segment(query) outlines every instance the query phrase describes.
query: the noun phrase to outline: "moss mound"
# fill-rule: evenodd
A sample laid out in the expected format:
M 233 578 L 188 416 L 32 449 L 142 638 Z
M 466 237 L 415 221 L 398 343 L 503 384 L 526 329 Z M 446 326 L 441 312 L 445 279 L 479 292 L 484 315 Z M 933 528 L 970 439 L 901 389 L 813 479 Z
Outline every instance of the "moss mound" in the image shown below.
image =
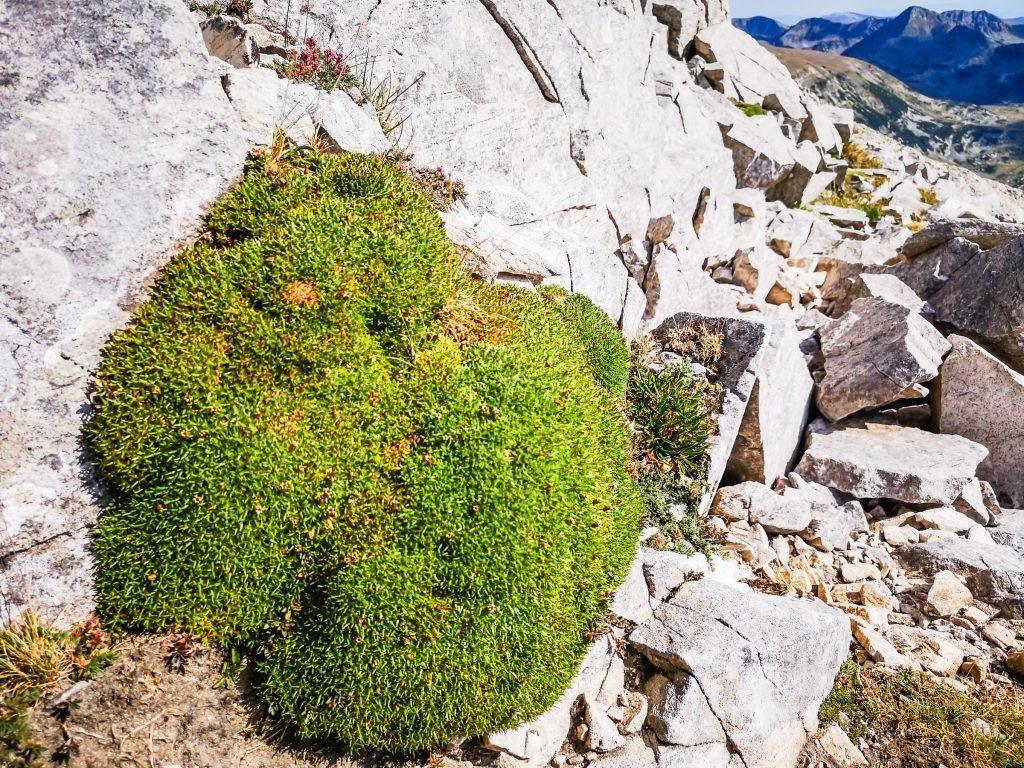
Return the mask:
M 305 737 L 334 737 L 350 748 L 408 752 L 519 723 L 550 707 L 571 679 L 607 598 L 629 567 L 641 512 L 638 494 L 627 473 L 628 436 L 607 393 L 595 385 L 578 341 L 549 302 L 534 294 L 470 283 L 428 202 L 394 166 L 377 157 L 313 155 L 285 170 L 254 160 L 241 185 L 217 205 L 199 242 L 172 261 L 131 327 L 115 336 L 106 352 L 86 433 L 113 500 L 100 519 L 94 541 L 101 612 L 115 629 L 160 631 L 175 626 L 241 646 L 255 661 L 257 689 L 269 709 Z
M 562 318 L 581 345 L 594 376 L 603 387 L 618 398 L 625 394 L 630 368 L 630 353 L 622 334 L 605 313 L 587 297 L 581 294 L 571 294 L 557 287 L 546 287 L 541 289 L 542 294 L 551 301 Z

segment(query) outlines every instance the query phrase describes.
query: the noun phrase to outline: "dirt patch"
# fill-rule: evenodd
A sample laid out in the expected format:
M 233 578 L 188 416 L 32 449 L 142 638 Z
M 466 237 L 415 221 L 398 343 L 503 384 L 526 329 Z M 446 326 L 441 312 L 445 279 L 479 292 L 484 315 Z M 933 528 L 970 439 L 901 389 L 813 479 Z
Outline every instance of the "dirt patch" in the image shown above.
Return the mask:
M 309 768 L 318 767 L 363 768 L 364 764 L 346 757 L 287 745 L 275 736 L 270 725 L 249 704 L 243 687 L 220 684 L 220 655 L 206 649 L 188 660 L 180 673 L 169 670 L 165 660 L 172 640 L 166 636 L 131 639 L 118 648 L 120 657 L 96 679 L 46 697 L 30 714 L 30 737 L 44 747 L 39 759 L 45 764 L 60 761 L 73 768 L 110 768 L 114 766 L 142 766 L 146 768 Z

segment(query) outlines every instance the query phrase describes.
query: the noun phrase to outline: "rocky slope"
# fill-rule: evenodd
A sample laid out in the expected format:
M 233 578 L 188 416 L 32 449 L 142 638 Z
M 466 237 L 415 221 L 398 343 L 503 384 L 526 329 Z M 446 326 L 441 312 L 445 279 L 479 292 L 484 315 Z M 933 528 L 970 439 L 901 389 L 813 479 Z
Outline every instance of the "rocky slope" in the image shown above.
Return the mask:
M 823 106 L 803 92 L 773 55 L 730 24 L 724 3 L 555 0 L 422 2 L 321 0 L 302 13 L 285 0 L 256 2 L 257 27 L 191 12 L 178 0 L 48 5 L 14 0 L 1 20 L 15 35 L 5 50 L 0 142 L 5 152 L 2 294 L 5 373 L 0 560 L 3 611 L 11 617 L 29 606 L 67 623 L 93 610 L 87 542 L 101 502 L 77 438 L 100 348 L 109 332 L 123 323 L 175 243 L 190 236 L 203 209 L 235 179 L 250 144 L 268 144 L 276 124 L 302 142 L 315 133 L 344 151 L 381 151 L 389 142 L 361 94 L 293 85 L 257 63 L 288 43 L 264 25 L 328 41 L 362 54 L 401 91 L 402 143 L 424 165 L 442 165 L 466 183 L 468 198 L 444 217 L 451 238 L 476 254 L 481 276 L 525 286 L 551 282 L 592 297 L 630 338 L 663 336 L 709 316 L 725 329 L 724 401 L 711 451 L 707 524 L 723 536 L 733 557 L 712 560 L 642 547 L 612 605 L 611 628 L 597 637 L 574 683 L 550 712 L 521 727 L 489 735 L 458 758 L 507 765 L 772 767 L 795 765 L 852 639 L 860 661 L 978 679 L 1012 666 L 1024 596 L 1024 565 L 1012 508 L 1024 504 L 1017 465 L 1022 447 L 1024 307 L 1024 193 L 934 160 L 856 125 L 851 112 Z M 788 595 L 763 595 L 752 582 Z
M 853 58 L 815 51 L 773 47 L 771 52 L 784 63 L 801 87 L 825 103 L 853 108 L 862 123 L 893 137 L 907 145 L 1015 186 L 1024 186 L 1024 111 L 1020 107 L 980 106 L 929 98 L 913 90 L 897 79 L 871 64 Z

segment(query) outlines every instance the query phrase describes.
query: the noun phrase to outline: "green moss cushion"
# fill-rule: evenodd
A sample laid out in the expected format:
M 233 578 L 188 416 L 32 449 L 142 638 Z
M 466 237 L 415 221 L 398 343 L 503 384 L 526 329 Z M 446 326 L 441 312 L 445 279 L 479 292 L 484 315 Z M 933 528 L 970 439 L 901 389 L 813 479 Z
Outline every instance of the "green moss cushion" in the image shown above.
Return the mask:
M 517 724 L 550 707 L 571 679 L 608 596 L 623 577 L 633 553 L 641 511 L 638 493 L 627 474 L 628 436 L 607 393 L 595 384 L 579 341 L 549 301 L 528 292 L 479 286 L 464 276 L 433 210 L 402 174 L 383 159 L 315 156 L 275 175 L 255 161 L 240 185 L 215 207 L 201 240 L 172 261 L 131 326 L 111 340 L 101 368 L 86 437 L 112 496 L 94 538 L 101 612 L 116 629 L 156 631 L 180 627 L 247 648 L 256 661 L 257 691 L 270 711 L 308 737 L 333 737 L 349 748 L 407 752 Z
M 540 290 L 552 303 L 582 347 L 587 361 L 597 381 L 616 397 L 622 397 L 625 393 L 630 370 L 630 353 L 622 334 L 605 313 L 587 297 L 581 294 L 570 294 L 556 287 L 545 287 Z

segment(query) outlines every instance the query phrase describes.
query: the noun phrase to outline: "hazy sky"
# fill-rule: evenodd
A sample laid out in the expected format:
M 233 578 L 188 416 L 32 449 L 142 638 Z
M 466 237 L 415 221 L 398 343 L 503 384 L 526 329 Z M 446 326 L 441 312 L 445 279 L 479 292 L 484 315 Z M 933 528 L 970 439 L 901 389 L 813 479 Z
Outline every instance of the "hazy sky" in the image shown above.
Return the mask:
M 729 0 L 734 17 L 746 17 L 756 15 L 763 15 L 777 18 L 786 17 L 799 19 L 811 16 L 819 16 L 842 11 L 853 11 L 883 15 L 895 15 L 910 5 L 919 5 L 937 10 L 962 9 L 986 10 L 1004 17 L 1015 17 L 1024 16 L 1024 2 L 1020 0 L 986 0 L 982 2 L 963 0 L 956 2 L 921 2 L 881 0 L 818 0 L 812 4 L 804 0 L 777 0 L 771 3 L 760 0 Z

